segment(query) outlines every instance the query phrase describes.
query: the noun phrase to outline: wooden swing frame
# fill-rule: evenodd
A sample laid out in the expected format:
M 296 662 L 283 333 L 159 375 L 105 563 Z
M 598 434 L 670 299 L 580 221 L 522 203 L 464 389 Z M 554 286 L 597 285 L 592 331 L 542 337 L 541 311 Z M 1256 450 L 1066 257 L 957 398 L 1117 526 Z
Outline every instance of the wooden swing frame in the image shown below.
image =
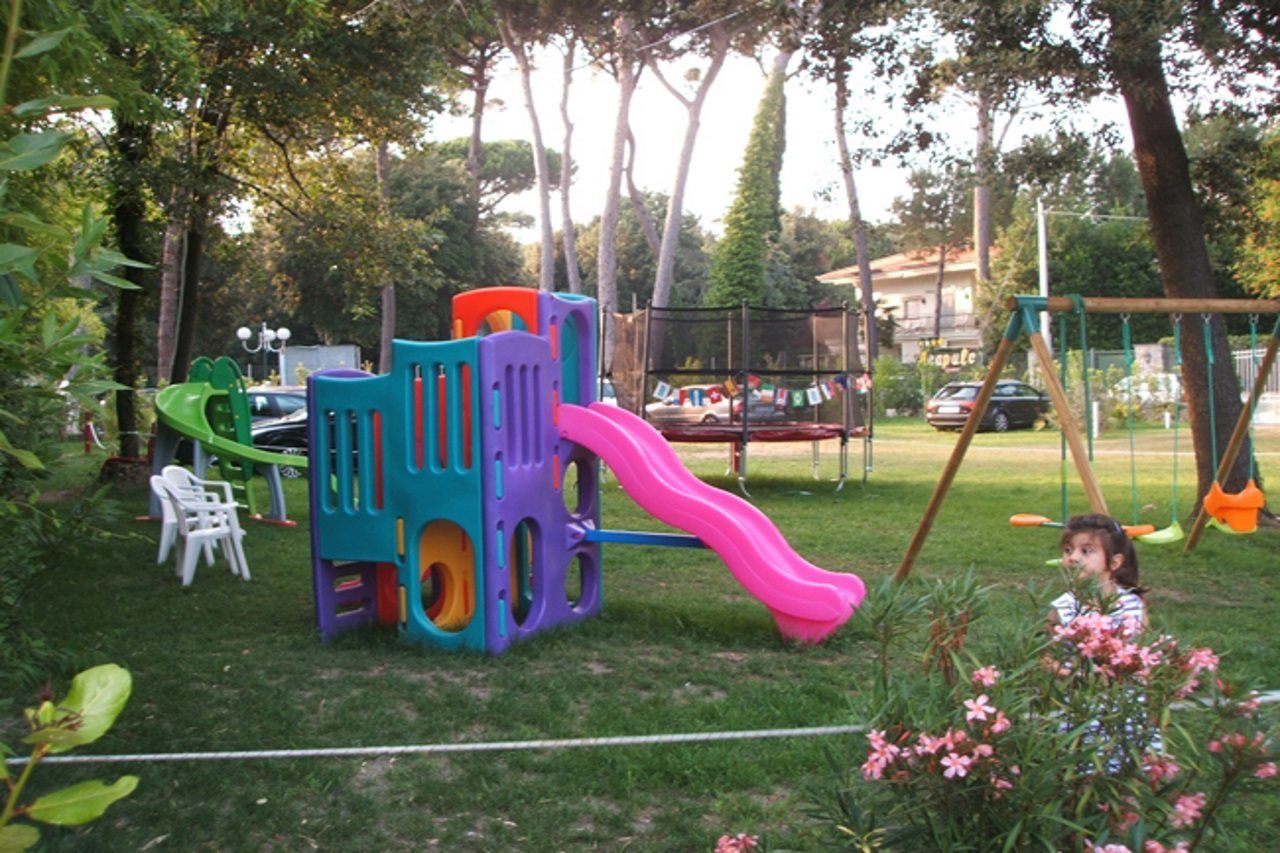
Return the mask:
M 1043 372 L 1045 383 L 1092 512 L 1110 515 L 1103 493 L 1089 460 L 1086 445 L 1053 365 L 1053 356 L 1040 328 L 1039 315 L 1043 312 L 1082 312 L 1086 314 L 1233 314 L 1280 315 L 1280 300 L 1078 297 L 1013 296 L 1005 300 L 1011 316 L 1002 339 L 990 363 L 972 411 L 961 432 L 894 578 L 899 582 L 909 575 L 985 413 L 991 397 L 1016 342 L 1025 332 Z M 1241 449 L 1252 418 L 1253 403 L 1262 392 L 1280 346 L 1279 326 L 1271 332 L 1247 405 L 1243 406 L 1216 473 L 1218 481 L 1230 471 Z M 1194 548 L 1208 518 L 1203 505 L 1187 538 L 1184 553 Z

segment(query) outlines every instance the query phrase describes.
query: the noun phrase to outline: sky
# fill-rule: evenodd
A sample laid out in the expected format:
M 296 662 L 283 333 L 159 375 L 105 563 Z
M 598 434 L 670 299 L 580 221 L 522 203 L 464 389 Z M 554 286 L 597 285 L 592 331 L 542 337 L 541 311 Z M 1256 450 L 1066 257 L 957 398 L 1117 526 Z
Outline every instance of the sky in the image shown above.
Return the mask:
M 738 169 L 766 78 L 756 61 L 735 55 L 727 60 L 706 99 L 685 196 L 685 212 L 697 215 L 705 228 L 719 234 L 734 193 Z M 781 200 L 786 210 L 797 206 L 814 210 L 824 219 L 847 219 L 848 211 L 837 165 L 831 96 L 799 74 L 787 82 L 787 146 L 783 164 Z M 581 225 L 601 212 L 607 183 L 618 88 L 611 77 L 588 67 L 575 72 L 569 111 L 575 128 L 572 146 L 578 169 L 571 197 L 572 216 Z M 686 111 L 650 73 L 643 74 L 632 104 L 631 122 L 637 141 L 635 180 L 641 189 L 670 193 L 686 123 Z M 483 128 L 485 140 L 532 138 L 515 63 L 504 64 L 491 87 Z M 535 72 L 533 86 L 545 145 L 560 151 L 562 147 L 560 57 L 555 52 L 540 55 L 542 68 Z M 886 219 L 894 197 L 905 192 L 905 170 L 893 168 L 862 168 L 856 176 L 864 217 L 873 222 Z M 469 117 L 437 117 L 429 137 L 440 140 L 470 135 Z M 536 194 L 532 191 L 507 202 L 504 209 L 537 215 Z M 537 240 L 533 228 L 515 233 L 519 240 Z M 558 199 L 553 203 L 557 229 L 560 225 Z M 667 79 L 680 79 L 679 67 Z
M 727 59 L 706 100 L 684 200 L 684 211 L 698 216 L 704 229 L 722 234 L 722 220 L 734 196 L 738 170 L 766 76 L 755 59 L 733 55 Z M 784 209 L 805 208 L 826 220 L 847 219 L 848 209 L 838 168 L 833 126 L 833 91 L 796 73 L 787 82 L 786 148 L 781 179 L 781 201 Z M 607 181 L 617 94 L 616 82 L 605 73 L 583 66 L 574 75 L 569 112 L 575 127 L 572 145 L 577 171 L 571 197 L 572 216 L 579 225 L 588 222 L 602 210 Z M 648 71 L 642 74 L 632 103 L 631 122 L 637 141 L 635 180 L 640 189 L 670 193 L 686 123 L 686 111 Z M 507 59 L 496 72 L 482 130 L 485 140 L 532 138 L 515 61 Z M 907 193 L 908 168 L 891 163 L 878 167 L 860 165 L 855 173 L 862 215 L 870 223 L 889 220 L 894 199 Z M 560 151 L 564 137 L 559 114 L 562 58 L 558 52 L 548 49 L 536 56 L 533 88 L 545 145 Z M 975 135 L 973 112 L 955 97 L 941 107 L 937 129 L 966 155 Z M 1095 125 L 1115 123 L 1127 137 L 1127 124 L 1121 104 L 1115 99 L 1093 102 L 1079 121 Z M 470 135 L 470 119 L 466 116 L 436 117 L 428 136 L 438 141 Z M 891 132 L 900 129 L 901 110 L 862 98 L 862 106 L 877 116 L 878 128 Z M 1047 119 L 1023 112 L 1010 130 L 1005 148 L 1020 136 L 1047 129 Z M 502 209 L 538 216 L 535 190 L 506 201 Z M 521 242 L 537 242 L 536 226 L 511 232 Z M 679 81 L 692 62 L 664 69 L 668 80 Z M 558 196 L 553 199 L 554 228 L 560 228 Z M 850 146 L 856 148 L 860 140 L 850 137 Z

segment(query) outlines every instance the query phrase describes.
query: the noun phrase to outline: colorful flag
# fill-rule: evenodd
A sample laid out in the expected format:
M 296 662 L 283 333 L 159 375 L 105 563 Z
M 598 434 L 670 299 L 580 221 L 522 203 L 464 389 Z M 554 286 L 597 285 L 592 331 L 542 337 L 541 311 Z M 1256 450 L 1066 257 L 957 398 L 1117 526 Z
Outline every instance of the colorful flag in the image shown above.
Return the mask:
M 806 397 L 805 391 L 798 389 L 791 391 L 791 406 L 794 408 L 800 408 L 805 405 Z
M 705 405 L 706 395 L 705 391 L 700 388 L 695 388 L 690 390 L 689 394 L 691 406 L 700 407 Z
M 778 386 L 775 391 L 774 396 L 774 408 L 777 410 L 784 410 L 788 404 L 789 392 L 784 386 Z
M 817 385 L 812 385 L 806 389 L 805 394 L 810 405 L 819 405 L 822 401 L 822 396 Z
M 747 373 L 747 383 L 752 389 L 761 387 L 761 379 L 753 374 Z
M 846 389 L 849 387 L 849 378 L 847 374 L 838 374 L 835 378 L 835 383 L 840 387 Z
M 761 385 L 759 391 L 759 398 L 762 402 L 769 403 L 773 402 L 775 398 L 776 389 L 774 385 L 765 383 Z
M 672 389 L 670 385 L 662 381 L 658 381 L 653 391 L 653 396 L 660 400 L 664 400 L 671 395 Z
M 739 389 L 739 387 L 731 377 L 723 383 L 723 385 L 728 395 L 732 396 L 736 394 Z
M 684 406 L 689 405 L 689 394 L 688 390 L 684 389 L 680 389 L 679 394 L 679 405 Z
M 718 386 L 712 386 L 707 391 L 707 397 L 710 403 L 714 405 L 720 402 L 725 398 L 722 389 Z

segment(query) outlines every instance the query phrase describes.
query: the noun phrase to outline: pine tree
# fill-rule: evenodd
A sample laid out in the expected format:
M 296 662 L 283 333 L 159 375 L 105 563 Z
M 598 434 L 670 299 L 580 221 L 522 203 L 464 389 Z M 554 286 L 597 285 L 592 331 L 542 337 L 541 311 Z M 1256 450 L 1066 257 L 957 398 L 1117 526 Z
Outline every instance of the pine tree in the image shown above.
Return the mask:
M 780 174 L 785 144 L 785 98 L 783 88 L 786 67 L 775 67 L 769 77 L 748 141 L 739 175 L 736 196 L 725 219 L 725 234 L 715 250 L 709 275 L 709 286 L 703 301 L 705 306 L 733 306 L 745 301 L 759 304 L 764 297 L 766 261 L 770 248 L 780 229 Z

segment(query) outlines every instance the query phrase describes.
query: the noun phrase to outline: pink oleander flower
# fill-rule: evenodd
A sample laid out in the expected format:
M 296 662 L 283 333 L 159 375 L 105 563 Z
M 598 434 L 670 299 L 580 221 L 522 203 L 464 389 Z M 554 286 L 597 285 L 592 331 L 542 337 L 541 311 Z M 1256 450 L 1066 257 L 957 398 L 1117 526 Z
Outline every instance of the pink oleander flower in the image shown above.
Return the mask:
M 1188 654 L 1185 665 L 1194 671 L 1207 670 L 1212 672 L 1217 669 L 1219 662 L 1219 658 L 1209 648 L 1198 648 L 1193 650 Z
M 993 686 L 998 680 L 1001 674 L 999 671 L 992 666 L 985 666 L 972 672 L 971 681 L 975 687 L 979 686 L 988 687 Z
M 1278 772 L 1277 763 L 1270 761 L 1261 764 L 1256 767 L 1253 774 L 1256 778 L 1263 779 L 1267 779 L 1276 777 Z
M 758 846 L 758 837 L 743 833 L 733 835 L 722 835 L 718 840 L 714 849 L 715 853 L 738 853 L 753 850 Z
M 1221 742 L 1215 739 L 1208 742 L 1207 747 L 1208 751 L 1215 754 L 1220 752 L 1222 747 Z
M 1250 693 L 1249 697 L 1237 703 L 1235 711 L 1242 716 L 1247 717 L 1253 717 L 1260 703 L 1258 695 L 1256 691 Z
M 973 755 L 978 758 L 983 758 L 990 757 L 995 753 L 993 748 L 990 744 L 982 743 L 977 745 L 973 749 Z
M 966 776 L 972 764 L 972 760 L 970 757 L 961 755 L 956 753 L 950 753 L 943 758 L 941 763 L 946 769 L 943 775 L 947 778 L 962 778 Z
M 923 732 L 918 738 L 915 748 L 915 752 L 917 756 L 934 755 L 944 746 L 948 745 L 943 738 L 936 738 Z
M 997 712 L 994 720 L 991 726 L 991 730 L 993 734 L 1000 734 L 1006 731 L 1011 727 L 1011 723 L 1003 712 Z
M 990 703 L 986 694 L 980 694 L 975 700 L 965 700 L 963 704 L 968 710 L 966 717 L 967 722 L 988 720 L 988 714 L 993 714 L 997 711 Z
M 1167 847 L 1158 841 L 1154 840 L 1147 840 L 1144 845 L 1143 849 L 1143 853 L 1187 853 L 1189 850 L 1189 843 L 1185 841 L 1177 842 L 1175 846 L 1171 847 Z
M 1094 853 L 1132 853 L 1129 847 L 1122 844 L 1108 844 L 1101 846 L 1094 846 L 1091 842 L 1085 841 L 1085 849 Z
M 1183 828 L 1194 824 L 1201 816 L 1201 811 L 1207 799 L 1206 793 L 1199 792 L 1195 794 L 1179 796 L 1174 805 L 1174 812 L 1171 818 L 1171 824 L 1176 828 Z
M 964 730 L 960 729 L 948 729 L 941 739 L 943 744 L 949 751 L 953 751 L 959 747 L 967 740 L 968 736 Z
M 1012 782 L 993 773 L 989 779 L 990 785 L 1000 791 L 1011 790 L 1013 786 Z
M 1152 786 L 1157 786 L 1160 782 L 1174 778 L 1181 771 L 1174 758 L 1148 753 L 1143 757 L 1143 768 Z

